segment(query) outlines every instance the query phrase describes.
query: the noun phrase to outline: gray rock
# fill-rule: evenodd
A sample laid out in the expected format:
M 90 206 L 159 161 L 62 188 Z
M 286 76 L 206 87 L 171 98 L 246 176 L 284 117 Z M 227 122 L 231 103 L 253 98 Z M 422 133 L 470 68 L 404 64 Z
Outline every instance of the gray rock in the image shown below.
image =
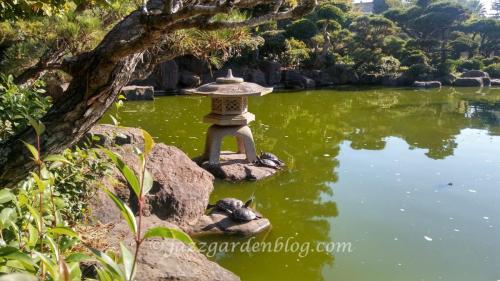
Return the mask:
M 326 69 L 326 71 L 330 76 L 334 84 L 342 84 L 357 83 L 359 80 L 359 78 L 352 66 L 343 64 L 336 64 Z
M 484 77 L 482 78 L 483 86 L 486 87 L 490 87 L 491 85 L 491 79 L 488 77 Z
M 231 234 L 248 236 L 255 235 L 271 227 L 270 221 L 265 218 L 261 218 L 254 220 L 246 222 L 236 222 L 230 218 L 227 214 L 221 212 L 215 211 L 210 214 L 203 216 L 198 222 L 198 223 L 188 230 L 188 233 L 195 235 L 220 234 Z
M 277 62 L 269 61 L 265 61 L 260 64 L 260 69 L 265 75 L 267 82 L 268 85 L 276 85 L 280 83 L 282 78 L 281 65 Z
M 220 158 L 220 165 L 216 166 L 209 165 L 208 161 L 203 163 L 200 163 L 201 167 L 212 173 L 215 177 L 229 181 L 235 182 L 239 181 L 256 180 L 260 180 L 271 176 L 277 172 L 277 170 L 272 168 L 258 166 L 252 163 L 248 163 L 245 158 L 245 155 L 241 154 L 237 154 L 233 152 L 223 151 Z
M 283 77 L 285 85 L 287 88 L 298 89 L 306 89 L 313 88 L 317 85 L 315 85 L 315 81 L 312 79 L 307 77 L 296 70 L 287 70 L 285 71 L 284 72 L 284 77 Z
M 325 86 L 330 86 L 334 84 L 333 80 L 330 75 L 326 71 L 318 70 L 313 70 L 307 75 L 310 76 L 315 82 L 316 86 L 324 87 Z
M 201 86 L 201 80 L 200 76 L 188 71 L 182 71 L 179 78 L 179 85 L 183 87 L 191 88 L 198 87 L 200 84 Z
M 386 74 L 388 75 L 384 75 L 382 78 L 381 84 L 385 86 L 392 86 L 390 87 L 400 86 L 400 75 L 396 74 Z
M 450 73 L 446 75 L 438 78 L 437 80 L 439 81 L 444 85 L 452 86 L 451 85 L 456 81 L 457 77 L 453 74 Z
M 491 85 L 492 86 L 496 87 L 500 86 L 500 79 L 490 79 Z
M 256 83 L 262 86 L 266 86 L 268 85 L 267 83 L 265 73 L 258 69 L 251 69 L 248 74 L 247 77 L 246 81 Z
M 364 84 L 381 84 L 382 82 L 382 76 L 377 74 L 371 73 L 364 73 L 360 75 L 359 79 L 359 83 Z
M 153 187 L 146 197 L 145 207 L 146 215 L 154 214 L 162 219 L 174 222 L 180 226 L 195 223 L 200 217 L 204 215 L 210 194 L 213 189 L 213 176 L 193 162 L 187 155 L 177 148 L 158 143 L 148 156 L 146 167 L 152 175 L 154 182 Z M 139 163 L 133 151 L 133 146 L 143 149 L 144 142 L 142 138 L 142 131 L 132 128 L 119 128 L 108 125 L 97 125 L 90 132 L 105 138 L 102 142 L 105 147 L 118 153 L 122 156 L 122 160 L 137 172 Z M 133 209 L 137 210 L 137 200 L 126 186 L 125 181 L 118 171 L 114 171 L 114 177 L 120 181 L 112 187 L 120 197 L 131 205 Z M 116 146 L 116 140 L 115 136 L 120 134 L 125 135 L 128 141 L 124 141 L 121 146 Z
M 136 279 L 143 281 L 162 281 L 166 280 L 179 281 L 235 281 L 240 280 L 238 276 L 220 266 L 214 262 L 208 260 L 203 254 L 180 241 L 172 239 L 147 239 L 141 246 L 141 250 L 138 257 Z M 120 222 L 111 229 L 108 236 L 111 245 L 118 246 L 121 241 L 131 252 L 135 244 L 126 223 Z M 177 228 L 176 226 L 163 221 L 153 216 L 143 218 L 143 225 L 145 229 L 156 226 L 161 226 L 173 228 Z
M 421 88 L 439 88 L 443 85 L 440 84 L 442 83 L 438 81 L 415 81 L 413 84 L 414 87 Z
M 485 77 L 488 78 L 490 77 L 488 73 L 483 71 L 477 70 L 469 70 L 462 74 L 462 77 L 465 78 L 475 78 L 479 77 L 481 78 Z
M 157 66 L 152 74 L 151 74 L 154 78 L 155 83 L 154 85 L 156 89 L 161 90 L 172 90 L 176 89 L 179 79 L 179 69 L 175 61 L 171 60 L 172 61 L 167 61 L 162 63 Z
M 481 87 L 483 86 L 483 82 L 482 78 L 459 78 L 454 82 L 454 86 L 463 87 Z
M 151 86 L 126 86 L 122 88 L 122 91 L 124 95 L 127 100 L 153 100 L 154 98 L 154 88 Z

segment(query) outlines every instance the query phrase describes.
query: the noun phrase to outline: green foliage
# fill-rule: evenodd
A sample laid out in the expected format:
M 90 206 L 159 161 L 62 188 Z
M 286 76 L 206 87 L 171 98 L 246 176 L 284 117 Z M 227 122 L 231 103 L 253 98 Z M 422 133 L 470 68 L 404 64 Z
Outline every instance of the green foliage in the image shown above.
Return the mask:
M 338 22 L 339 24 L 343 24 L 346 20 L 346 14 L 338 7 L 332 4 L 325 4 L 327 5 L 322 5 L 316 10 L 316 14 L 318 18 L 319 19 L 328 20 L 332 20 Z
M 44 90 L 40 87 L 44 84 L 38 82 L 31 86 L 27 87 L 18 86 L 13 83 L 13 76 L 1 76 L 2 81 L 0 85 L 0 141 L 7 138 L 28 125 L 29 121 L 28 117 L 35 119 L 41 118 L 46 112 L 51 105 L 50 98 L 42 96 Z
M 304 61 L 309 60 L 310 56 L 309 50 L 304 42 L 292 38 L 285 40 L 285 51 L 281 55 L 281 59 L 286 66 L 294 67 L 298 67 L 304 63 Z
M 374 0 L 373 3 L 373 11 L 375 14 L 379 14 L 384 12 L 388 10 L 390 7 L 386 2 L 385 0 Z
M 300 19 L 291 23 L 290 25 L 286 27 L 287 37 L 292 38 L 294 38 L 303 41 L 307 40 L 313 37 L 318 31 L 317 27 L 316 26 L 311 20 L 307 19 Z
M 483 71 L 487 72 L 490 76 L 490 77 L 495 78 L 500 78 L 500 63 L 495 63 L 483 68 Z
M 474 58 L 470 59 L 461 59 L 457 61 L 457 68 L 459 71 L 474 70 L 479 70 L 483 68 L 484 66 L 483 62 L 479 59 L 477 58 Z
M 426 64 L 421 63 L 417 63 L 410 66 L 407 71 L 404 72 L 405 77 L 406 77 L 413 80 L 424 80 L 424 81 L 429 79 L 432 77 L 432 73 L 436 70 L 430 66 Z

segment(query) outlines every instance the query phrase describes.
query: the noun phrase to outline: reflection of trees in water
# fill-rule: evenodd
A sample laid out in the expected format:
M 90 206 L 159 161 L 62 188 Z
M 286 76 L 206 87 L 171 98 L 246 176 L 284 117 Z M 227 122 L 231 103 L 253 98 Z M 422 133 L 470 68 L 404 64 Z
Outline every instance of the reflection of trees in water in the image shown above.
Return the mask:
M 386 137 L 397 137 L 406 141 L 411 148 L 428 149 L 426 155 L 433 159 L 442 159 L 453 154 L 454 150 L 457 146 L 456 137 L 463 128 L 475 128 L 486 129 L 493 133 L 499 129 L 500 105 L 491 95 L 486 102 L 483 96 L 458 93 L 450 89 L 442 89 L 440 93 L 421 91 L 395 90 L 371 91 L 365 93 L 341 94 L 335 92 L 309 95 L 299 94 L 274 94 L 268 98 L 257 101 L 260 106 L 251 107 L 258 117 L 253 127 L 257 145 L 263 148 L 286 157 L 287 162 L 292 162 L 291 174 L 280 178 L 269 197 L 281 192 L 280 197 L 301 198 L 297 201 L 268 199 L 263 205 L 264 209 L 286 210 L 286 214 L 270 219 L 276 227 L 288 227 L 290 233 L 307 231 L 310 237 L 320 241 L 329 241 L 334 233 L 330 233 L 331 227 L 326 218 L 337 216 L 337 210 L 333 197 L 333 191 L 329 185 L 337 181 L 338 156 L 340 144 L 349 140 L 353 149 L 381 150 L 386 146 Z M 308 276 L 318 279 L 321 274 L 321 264 L 329 262 L 329 258 L 319 258 L 301 262 L 300 270 L 308 270 Z M 474 113 L 470 115 L 465 114 L 474 106 Z M 268 109 L 267 104 L 274 106 L 272 110 Z M 285 142 L 283 136 L 288 136 Z M 331 157 L 322 156 L 327 154 Z

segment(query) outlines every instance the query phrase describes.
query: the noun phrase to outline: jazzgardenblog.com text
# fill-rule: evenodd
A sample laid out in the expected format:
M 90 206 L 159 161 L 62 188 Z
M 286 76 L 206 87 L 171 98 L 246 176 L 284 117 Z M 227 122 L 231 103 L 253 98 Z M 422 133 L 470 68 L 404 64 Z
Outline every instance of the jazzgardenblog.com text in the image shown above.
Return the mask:
M 320 242 L 301 242 L 294 240 L 294 237 L 279 237 L 273 241 L 257 241 L 256 237 L 252 237 L 245 241 L 228 241 L 201 242 L 197 242 L 198 251 L 209 257 L 222 253 L 233 253 L 237 252 L 246 253 L 295 253 L 299 258 L 303 258 L 312 253 L 326 253 L 330 254 L 343 253 L 351 253 L 353 249 L 351 242 Z M 179 244 L 164 244 L 159 241 L 150 244 L 151 250 L 159 250 L 163 251 L 165 256 L 171 255 L 175 251 L 185 251 L 190 249 Z

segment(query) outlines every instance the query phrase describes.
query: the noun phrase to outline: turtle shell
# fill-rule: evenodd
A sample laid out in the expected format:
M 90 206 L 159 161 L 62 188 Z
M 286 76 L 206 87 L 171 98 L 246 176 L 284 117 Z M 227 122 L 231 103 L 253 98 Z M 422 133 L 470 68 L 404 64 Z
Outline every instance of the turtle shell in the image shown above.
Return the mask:
M 240 208 L 243 207 L 244 203 L 240 200 L 235 198 L 223 198 L 225 199 L 221 199 L 216 202 L 215 207 L 219 210 L 229 213 L 231 213 Z
M 267 167 L 276 168 L 276 169 L 279 168 L 279 165 L 275 162 L 269 159 L 261 158 L 263 159 L 259 159 L 258 163 L 263 166 Z
M 254 211 L 249 208 L 238 208 L 231 213 L 231 218 L 237 221 L 249 221 L 254 220 L 258 218 L 258 216 Z

